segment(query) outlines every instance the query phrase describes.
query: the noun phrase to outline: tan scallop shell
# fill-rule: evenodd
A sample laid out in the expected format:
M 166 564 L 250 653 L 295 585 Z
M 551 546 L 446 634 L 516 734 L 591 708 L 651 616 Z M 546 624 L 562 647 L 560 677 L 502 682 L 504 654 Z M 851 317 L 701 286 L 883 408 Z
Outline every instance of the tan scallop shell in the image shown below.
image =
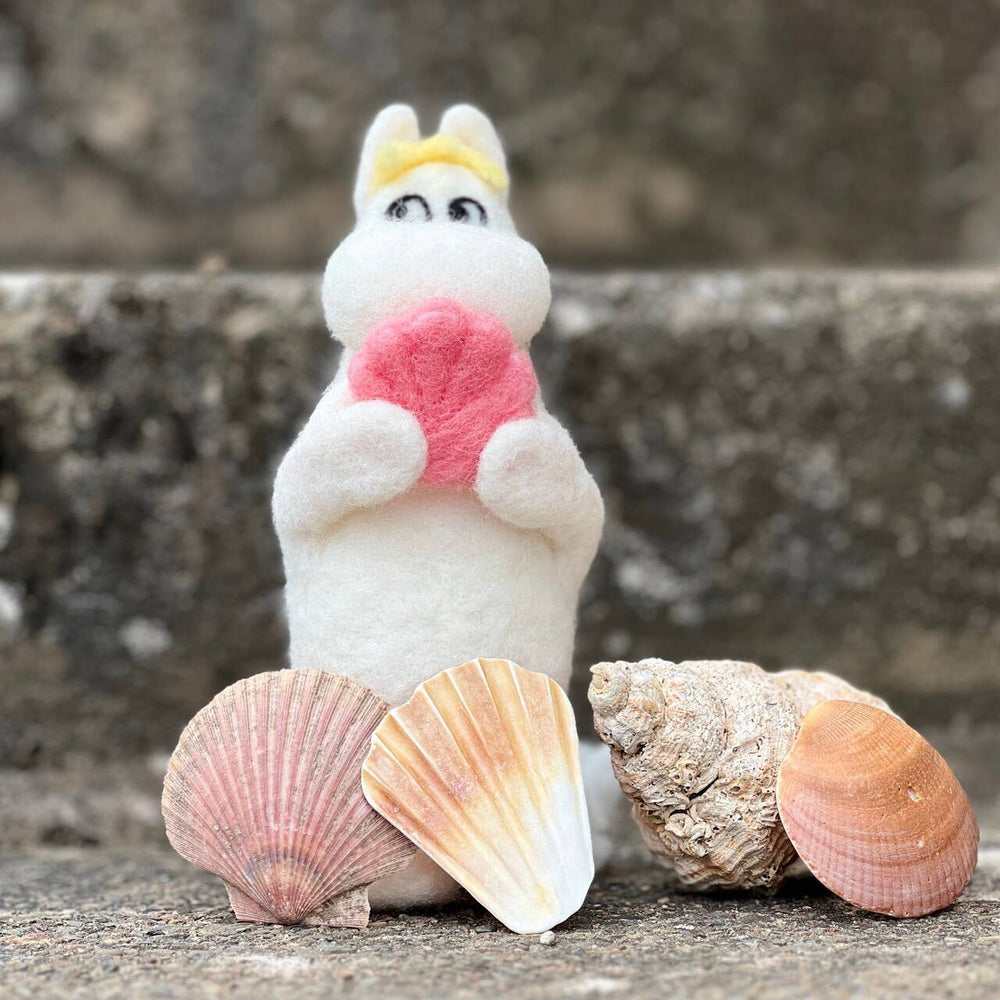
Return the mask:
M 407 703 L 391 711 L 376 732 L 361 776 L 365 793 L 374 808 L 392 822 L 506 926 L 517 933 L 540 933 L 569 918 L 582 904 L 594 874 L 589 825 L 581 777 L 574 716 L 566 695 L 552 679 L 501 659 L 479 659 L 442 672 L 420 685 Z
M 777 799 L 782 822 L 800 857 L 817 879 L 838 895 L 861 908 L 900 917 L 914 917 L 932 913 L 955 902 L 971 878 L 977 862 L 978 828 L 966 795 L 944 760 L 922 736 L 897 718 L 873 707 L 842 701 L 827 701 L 813 708 L 804 719 L 800 732 L 778 774 Z
M 411 843 L 369 807 L 361 791 L 361 766 L 369 749 L 371 736 L 389 706 L 356 680 L 324 671 L 302 669 L 264 673 L 239 681 L 221 692 L 185 728 L 169 763 L 162 800 L 167 836 L 179 855 L 224 879 L 237 920 L 364 927 L 369 914 L 367 887 L 377 879 L 406 867 L 416 853 Z
M 770 675 L 754 664 L 732 661 L 669 661 L 650 659 L 635 663 L 620 662 L 595 664 L 589 692 L 597 733 L 611 749 L 612 765 L 621 786 L 633 803 L 633 814 L 648 847 L 681 887 L 775 890 L 797 857 L 779 821 L 775 795 L 778 768 L 791 746 L 806 710 L 834 693 L 885 706 L 883 702 L 828 674 L 794 670 Z

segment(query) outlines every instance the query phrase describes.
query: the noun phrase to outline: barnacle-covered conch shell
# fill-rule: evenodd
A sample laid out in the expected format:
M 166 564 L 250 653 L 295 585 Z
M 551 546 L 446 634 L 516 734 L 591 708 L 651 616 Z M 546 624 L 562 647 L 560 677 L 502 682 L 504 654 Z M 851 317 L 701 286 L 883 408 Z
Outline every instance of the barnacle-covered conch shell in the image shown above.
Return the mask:
M 507 927 L 523 934 L 543 932 L 568 918 L 581 907 L 594 874 L 589 824 L 581 777 L 573 711 L 563 690 L 549 677 L 500 659 L 479 659 L 442 672 L 419 685 L 409 701 L 390 712 L 375 734 L 362 778 L 365 793 L 374 808 L 393 823 Z
M 267 672 L 239 681 L 221 692 L 188 723 L 171 758 L 164 784 L 162 806 L 169 842 L 186 860 L 223 878 L 236 918 L 244 921 L 365 927 L 369 917 L 368 887 L 374 880 L 405 868 L 416 854 L 413 845 L 369 806 L 361 790 L 361 769 L 373 734 L 389 706 L 360 683 L 335 673 L 305 669 Z
M 620 662 L 595 664 L 589 692 L 597 733 L 611 748 L 612 765 L 621 786 L 633 803 L 633 813 L 649 849 L 672 873 L 678 885 L 694 889 L 776 889 L 797 856 L 781 824 L 774 795 L 778 771 L 809 708 L 831 697 L 850 698 L 888 709 L 882 701 L 829 674 L 792 670 L 770 675 L 754 664 L 732 661 L 689 661 L 678 663 L 649 658 L 636 663 Z
M 829 889 L 858 907 L 898 917 L 915 917 L 932 913 L 953 903 L 968 883 L 976 866 L 979 832 L 968 798 L 944 760 L 922 736 L 897 718 L 871 706 L 836 700 L 823 703 L 810 710 L 778 775 L 777 801 L 784 828 L 807 868 Z

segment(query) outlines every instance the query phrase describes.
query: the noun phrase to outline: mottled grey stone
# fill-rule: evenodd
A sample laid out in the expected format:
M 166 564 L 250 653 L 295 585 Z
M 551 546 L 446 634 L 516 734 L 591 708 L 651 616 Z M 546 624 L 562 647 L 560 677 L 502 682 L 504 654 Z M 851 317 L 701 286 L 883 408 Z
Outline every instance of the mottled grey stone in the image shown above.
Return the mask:
M 607 497 L 608 521 L 602 549 L 585 589 L 577 653 L 576 704 L 582 708 L 588 664 L 606 658 L 737 656 L 774 668 L 796 665 L 830 669 L 881 694 L 915 722 L 995 717 L 1000 690 L 1000 277 L 984 273 L 770 273 L 559 275 L 550 325 L 533 350 L 547 398 L 571 429 Z M 285 662 L 281 565 L 267 510 L 274 467 L 331 374 L 337 353 L 320 320 L 314 275 L 36 275 L 0 278 L 0 766 L 43 767 L 169 751 L 182 724 L 226 682 Z
M 494 115 L 509 145 L 519 216 L 550 258 L 572 265 L 994 261 L 1000 249 L 999 8 L 979 0 L 895 0 L 853 5 L 797 0 L 617 1 L 494 0 L 490 4 L 338 0 L 172 0 L 6 0 L 0 10 L 0 258 L 4 266 L 190 263 L 214 246 L 242 266 L 314 266 L 348 223 L 349 190 L 362 130 L 377 108 L 395 99 L 416 102 L 433 128 L 442 107 L 472 99 Z
M 219 279 L 160 275 L 141 279 L 8 277 L 0 289 L 0 413 L 3 429 L 3 471 L 0 498 L 10 509 L 10 537 L 0 553 L 0 575 L 18 624 L 5 630 L 1 670 L 4 689 L 0 719 L 0 761 L 27 767 L 73 751 L 105 757 L 127 749 L 171 747 L 181 724 L 227 680 L 283 663 L 282 571 L 268 511 L 273 467 L 313 404 L 330 370 L 333 351 L 319 318 L 312 281 L 295 278 Z

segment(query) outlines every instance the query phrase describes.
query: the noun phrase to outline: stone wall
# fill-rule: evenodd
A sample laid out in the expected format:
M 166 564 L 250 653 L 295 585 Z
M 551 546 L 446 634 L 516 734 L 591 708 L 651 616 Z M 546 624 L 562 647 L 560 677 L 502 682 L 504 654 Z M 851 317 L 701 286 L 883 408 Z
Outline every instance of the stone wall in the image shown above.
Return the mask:
M 789 0 L 617 1 L 492 0 L 488 3 L 321 0 L 4 0 L 0 16 L 0 265 L 192 265 L 208 249 L 221 248 L 237 266 L 315 267 L 349 223 L 349 191 L 362 130 L 376 109 L 395 99 L 414 101 L 432 123 L 447 103 L 473 99 L 494 115 L 509 144 L 518 214 L 549 259 L 569 265 L 900 263 L 996 260 L 1000 241 L 1000 7 L 980 0 L 892 0 L 863 4 Z
M 550 323 L 533 350 L 550 406 L 568 423 L 606 495 L 609 515 L 602 550 L 586 587 L 578 646 L 578 705 L 589 663 L 609 657 L 739 657 L 776 667 L 799 664 L 832 669 L 883 694 L 915 719 L 990 718 L 1000 702 L 1000 280 L 986 272 L 929 274 L 772 273 L 559 275 Z M 274 467 L 329 377 L 337 354 L 321 323 L 314 275 L 25 275 L 0 276 L 0 767 L 48 767 L 167 751 L 184 721 L 227 681 L 283 663 L 282 574 L 267 507 Z

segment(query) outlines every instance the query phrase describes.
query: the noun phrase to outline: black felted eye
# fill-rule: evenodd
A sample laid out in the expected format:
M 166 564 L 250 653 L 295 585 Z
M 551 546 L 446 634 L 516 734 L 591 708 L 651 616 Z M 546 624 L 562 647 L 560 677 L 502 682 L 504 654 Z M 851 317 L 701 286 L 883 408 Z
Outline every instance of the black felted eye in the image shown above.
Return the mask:
M 385 217 L 390 220 L 399 221 L 431 221 L 432 215 L 428 202 L 422 196 L 415 194 L 407 194 L 393 201 L 385 211 Z
M 460 197 L 451 201 L 449 205 L 449 218 L 454 221 L 484 226 L 487 224 L 487 214 L 482 204 L 473 198 L 465 197 Z

